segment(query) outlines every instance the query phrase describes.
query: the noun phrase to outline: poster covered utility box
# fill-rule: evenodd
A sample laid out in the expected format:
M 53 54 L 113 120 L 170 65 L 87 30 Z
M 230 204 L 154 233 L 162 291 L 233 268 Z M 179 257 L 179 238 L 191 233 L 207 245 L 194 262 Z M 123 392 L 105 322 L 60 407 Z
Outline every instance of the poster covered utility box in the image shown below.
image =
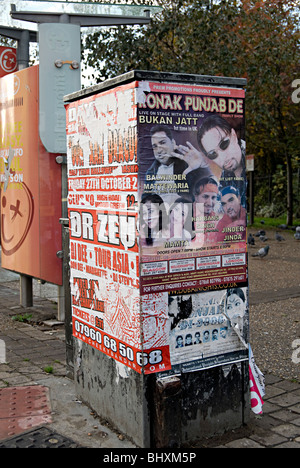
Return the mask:
M 68 164 L 68 210 L 70 226 L 70 254 L 73 333 L 78 339 L 140 374 L 163 373 L 186 373 L 248 360 L 248 332 L 249 326 L 246 227 L 245 122 L 245 80 L 225 78 L 135 71 L 66 97 Z

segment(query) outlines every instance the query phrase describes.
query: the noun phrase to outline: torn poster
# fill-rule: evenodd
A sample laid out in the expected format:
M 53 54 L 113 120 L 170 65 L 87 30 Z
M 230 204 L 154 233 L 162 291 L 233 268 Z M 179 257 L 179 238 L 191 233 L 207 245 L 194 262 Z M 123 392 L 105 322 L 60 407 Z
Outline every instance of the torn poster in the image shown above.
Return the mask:
M 246 222 L 245 127 L 245 91 L 239 87 L 226 86 L 224 79 L 221 86 L 153 81 L 148 78 L 105 87 L 105 83 L 82 94 L 67 104 L 68 211 L 70 222 L 70 275 L 72 299 L 73 333 L 75 337 L 135 371 L 147 374 L 158 372 L 188 372 L 248 360 L 248 331 L 249 327 Z
M 251 346 L 249 345 L 249 367 L 250 389 L 251 407 L 252 411 L 256 414 L 263 414 L 263 405 L 264 403 L 263 398 L 265 394 L 265 383 L 263 374 L 257 366 L 254 358 Z

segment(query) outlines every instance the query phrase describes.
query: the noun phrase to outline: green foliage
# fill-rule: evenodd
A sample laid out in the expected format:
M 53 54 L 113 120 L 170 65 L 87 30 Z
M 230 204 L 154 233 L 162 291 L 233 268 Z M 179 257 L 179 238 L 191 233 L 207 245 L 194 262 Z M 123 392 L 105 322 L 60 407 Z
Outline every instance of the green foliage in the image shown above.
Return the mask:
M 30 321 L 31 317 L 32 319 L 32 314 L 24 313 L 26 314 L 20 314 L 12 317 L 13 322 L 14 321 L 21 322 L 26 322 Z
M 256 217 L 255 216 L 253 225 L 249 226 L 249 228 L 255 228 L 259 230 L 262 229 L 274 229 L 274 230 L 279 228 L 279 226 L 285 225 L 286 220 L 285 217 L 270 217 L 262 216 L 260 217 Z M 300 225 L 300 219 L 295 219 L 294 224 L 295 227 Z
M 217 4 L 208 0 L 158 0 L 157 4 L 162 7 L 162 12 L 155 15 L 150 26 L 140 27 L 130 27 L 108 28 L 88 37 L 84 44 L 84 48 L 89 50 L 88 57 L 88 65 L 100 69 L 100 79 L 111 77 L 136 68 L 148 70 L 160 70 L 174 72 L 208 74 L 224 74 L 224 67 L 229 72 L 231 63 L 236 61 L 236 57 L 229 53 L 230 35 L 230 28 L 223 28 L 229 23 L 235 21 L 236 11 L 235 1 L 221 2 Z M 152 4 L 151 0 L 135 3 Z
M 293 169 L 299 166 L 300 152 L 300 106 L 293 103 L 291 99 L 293 90 L 291 84 L 295 79 L 300 78 L 299 27 L 300 4 L 298 0 L 218 0 L 159 0 L 155 2 L 148 0 L 136 0 L 128 3 L 162 6 L 162 11 L 156 14 L 149 26 L 139 27 L 102 28 L 100 32 L 87 37 L 84 44 L 88 65 L 97 71 L 98 81 L 118 75 L 133 69 L 157 70 L 181 73 L 246 77 L 248 81 L 246 114 L 247 130 L 247 154 L 255 154 L 256 172 L 261 176 L 271 173 L 275 174 L 277 167 L 281 166 L 285 180 L 282 189 L 284 193 L 284 207 L 287 211 L 289 224 L 291 223 L 294 209 L 293 188 Z
M 3 36 L 0 36 L 0 46 L 17 47 L 17 41 L 16 41 L 12 39 L 7 38 Z
M 286 211 L 286 173 L 284 165 L 278 165 L 273 173 L 259 178 L 255 182 L 256 187 L 255 194 L 255 210 L 257 215 L 276 218 L 283 215 Z M 293 191 L 294 215 L 296 218 L 300 218 L 300 205 L 299 201 L 300 197 L 300 169 L 298 165 L 298 171 L 294 167 L 293 180 Z

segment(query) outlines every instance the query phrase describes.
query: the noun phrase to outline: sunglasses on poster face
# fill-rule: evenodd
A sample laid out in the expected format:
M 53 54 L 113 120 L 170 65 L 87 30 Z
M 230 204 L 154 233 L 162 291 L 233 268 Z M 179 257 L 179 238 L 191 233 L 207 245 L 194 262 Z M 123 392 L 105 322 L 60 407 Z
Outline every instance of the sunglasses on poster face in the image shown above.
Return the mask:
M 217 151 L 218 148 L 223 151 L 224 151 L 229 147 L 230 143 L 230 137 L 226 136 L 227 137 L 222 138 L 218 145 L 219 146 L 215 149 L 210 151 L 211 152 L 206 153 L 206 157 L 211 160 L 215 160 L 219 155 L 219 154 Z

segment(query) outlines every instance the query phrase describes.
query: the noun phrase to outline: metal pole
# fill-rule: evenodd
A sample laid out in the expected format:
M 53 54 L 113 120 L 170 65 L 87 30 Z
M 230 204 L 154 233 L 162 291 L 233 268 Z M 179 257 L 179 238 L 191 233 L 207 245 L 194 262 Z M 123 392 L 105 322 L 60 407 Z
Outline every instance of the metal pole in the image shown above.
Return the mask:
M 33 305 L 33 284 L 32 277 L 26 275 L 20 274 L 20 305 L 23 307 L 32 307 Z
M 17 55 L 17 59 L 19 67 L 19 70 L 21 70 L 29 67 L 29 55 L 30 39 L 30 35 L 28 30 L 23 30 L 20 35 L 20 39 L 18 42 Z
M 29 67 L 29 58 L 30 36 L 29 31 L 23 30 L 20 34 L 20 38 L 18 42 L 17 55 L 18 66 L 19 70 L 21 70 Z M 24 307 L 33 307 L 33 281 L 32 277 L 25 275 L 20 274 L 20 305 Z
M 249 218 L 250 225 L 253 225 L 254 223 L 254 171 L 250 171 L 250 175 L 249 173 L 250 179 L 250 183 L 249 187 L 250 191 L 249 197 L 250 201 L 250 220 Z
M 62 172 L 62 218 L 59 220 L 62 225 L 62 247 L 63 271 L 62 278 L 63 282 L 62 286 L 58 286 L 58 320 L 63 321 L 69 324 L 69 313 L 71 309 L 69 301 L 70 292 L 69 275 L 68 270 L 69 266 L 68 264 L 69 260 L 68 229 L 68 217 L 67 198 L 68 194 L 67 171 L 67 166 L 66 155 L 61 155 L 56 158 L 57 163 L 61 164 Z

